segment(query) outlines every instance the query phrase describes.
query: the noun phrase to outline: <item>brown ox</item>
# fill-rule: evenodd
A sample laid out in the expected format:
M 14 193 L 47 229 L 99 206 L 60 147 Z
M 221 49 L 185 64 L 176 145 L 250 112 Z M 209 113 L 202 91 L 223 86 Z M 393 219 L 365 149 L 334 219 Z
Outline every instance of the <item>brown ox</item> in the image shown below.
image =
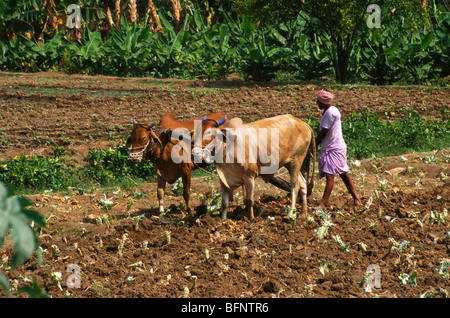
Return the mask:
M 206 165 L 203 163 L 195 164 L 190 160 L 186 160 L 176 164 L 173 160 L 173 147 L 181 141 L 172 139 L 172 130 L 179 128 L 194 129 L 194 120 L 186 122 L 178 122 L 172 114 L 167 114 L 160 119 L 164 127 L 153 128 L 154 124 L 135 123 L 130 136 L 127 141 L 127 147 L 133 146 L 129 153 L 129 161 L 133 163 L 138 163 L 144 158 L 152 162 L 154 168 L 157 174 L 157 195 L 159 203 L 159 209 L 160 213 L 164 213 L 163 200 L 166 183 L 172 184 L 181 177 L 183 185 L 183 197 L 186 203 L 186 209 L 188 213 L 192 213 L 190 202 L 190 194 L 191 174 L 192 170 Z M 213 113 L 205 116 L 211 122 L 215 124 L 215 128 L 221 126 L 226 119 L 224 113 Z M 178 155 L 182 156 L 183 148 Z
M 279 168 L 286 167 L 290 175 L 291 208 L 295 209 L 297 194 L 300 187 L 302 199 L 302 216 L 304 217 L 307 210 L 307 194 L 311 193 L 314 182 L 314 175 L 316 150 L 314 134 L 310 126 L 291 115 L 282 115 L 265 119 L 243 125 L 241 118 L 234 118 L 225 124 L 222 130 L 209 127 L 208 122 L 203 126 L 204 138 L 210 140 L 214 138 L 200 153 L 207 162 L 214 162 L 219 177 L 222 196 L 222 219 L 226 218 L 229 201 L 234 189 L 241 185 L 245 185 L 246 195 L 244 202 L 249 212 L 250 219 L 254 218 L 253 210 L 254 198 L 253 200 L 254 181 L 257 176 L 261 176 L 266 182 L 270 181 Z M 309 185 L 307 186 L 311 153 L 313 157 L 313 171 Z M 193 150 L 194 156 L 199 154 L 199 148 Z

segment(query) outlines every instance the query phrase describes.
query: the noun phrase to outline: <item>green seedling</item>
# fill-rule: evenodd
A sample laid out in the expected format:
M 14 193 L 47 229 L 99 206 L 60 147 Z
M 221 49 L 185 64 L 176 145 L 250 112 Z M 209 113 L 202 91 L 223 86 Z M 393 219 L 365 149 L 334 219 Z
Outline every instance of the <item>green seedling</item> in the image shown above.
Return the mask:
M 414 271 L 411 275 L 404 273 L 400 274 L 398 277 L 401 283 L 405 285 L 408 285 L 412 287 L 416 287 L 417 285 L 417 280 L 416 282 L 417 276 L 417 271 Z
M 99 206 L 100 205 L 102 209 L 105 213 L 109 213 L 109 212 L 117 203 L 112 202 L 112 200 L 108 198 L 108 193 L 105 193 L 103 198 L 98 201 Z
M 135 230 L 138 230 L 139 228 L 139 226 L 143 219 L 145 219 L 145 215 L 143 213 L 142 215 L 134 217 L 133 219 L 135 222 Z
M 299 215 L 299 214 L 296 209 L 297 208 L 286 207 L 285 209 L 285 213 L 287 214 L 289 221 L 292 227 L 295 227 L 296 222 Z
M 443 210 L 444 211 L 440 213 L 436 211 L 431 211 L 430 213 L 429 220 L 431 224 L 436 224 L 438 225 L 445 224 L 447 219 L 448 219 L 448 211 L 445 207 Z
M 340 248 L 343 252 L 348 253 L 350 250 L 349 245 L 344 243 L 339 235 L 333 235 L 332 238 L 336 241 Z
M 420 298 L 436 298 L 437 295 L 441 295 L 444 298 L 448 298 L 448 293 L 446 289 L 444 288 L 439 287 L 428 291 L 420 295 Z
M 165 238 L 164 243 L 163 241 L 163 245 L 170 244 L 171 242 L 171 233 L 170 231 L 166 231 L 162 233 L 157 236 L 164 236 Z
M 436 274 L 441 277 L 446 278 L 446 279 L 450 277 L 449 269 L 450 263 L 448 260 L 442 260 L 440 263 L 440 267 L 436 270 Z
M 334 225 L 334 224 L 330 219 L 330 217 L 324 209 L 319 209 L 321 210 L 315 210 L 315 214 L 320 218 L 321 222 L 321 226 L 318 228 L 314 230 L 318 235 L 321 239 L 325 238 L 327 234 L 329 229 L 331 229 Z
M 173 185 L 171 189 L 172 193 L 177 196 L 182 195 L 184 190 L 184 187 L 181 178 L 179 178 Z
M 52 272 L 51 275 L 51 277 L 54 283 L 56 284 L 60 291 L 63 291 L 62 287 L 60 283 L 62 279 L 62 273 L 60 272 Z

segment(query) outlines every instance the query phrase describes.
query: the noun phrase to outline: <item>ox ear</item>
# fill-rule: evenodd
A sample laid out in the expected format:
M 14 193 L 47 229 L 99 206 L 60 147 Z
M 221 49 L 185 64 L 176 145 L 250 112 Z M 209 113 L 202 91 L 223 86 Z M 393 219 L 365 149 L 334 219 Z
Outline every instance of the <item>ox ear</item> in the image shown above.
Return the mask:
M 217 122 L 218 126 L 220 126 L 224 124 L 227 118 L 227 117 L 225 114 L 224 117 L 220 120 Z

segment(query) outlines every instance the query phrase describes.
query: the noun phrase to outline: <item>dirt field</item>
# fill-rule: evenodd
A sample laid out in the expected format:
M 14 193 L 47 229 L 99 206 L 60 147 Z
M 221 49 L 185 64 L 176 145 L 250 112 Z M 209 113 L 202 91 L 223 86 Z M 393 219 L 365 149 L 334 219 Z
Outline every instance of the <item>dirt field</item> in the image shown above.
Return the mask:
M 204 177 L 193 180 L 193 205 L 198 210 L 195 218 L 187 217 L 179 203 L 184 201 L 167 187 L 166 207 L 173 205 L 170 212 L 161 217 L 157 211 L 156 184 L 142 183 L 134 191 L 147 193 L 143 198 L 134 200 L 131 208 L 127 208 L 130 191 L 120 189 L 108 190 L 109 197 L 117 204 L 108 212 L 113 218 L 107 223 L 99 221 L 104 212 L 98 204 L 106 189 L 92 189 L 84 194 L 70 189 L 68 194 L 50 192 L 28 196 L 36 210 L 48 218 L 48 227 L 41 230 L 40 240 L 44 252 L 42 266 L 38 265 L 34 257 L 14 271 L 9 270 L 5 257 L 12 257 L 12 244 L 8 240 L 0 252 L 2 263 L 0 272 L 9 278 L 13 287 L 22 287 L 32 277 L 53 297 L 165 297 L 214 298 L 219 297 L 248 298 L 277 297 L 284 298 L 325 297 L 358 298 L 382 297 L 393 298 L 442 297 L 450 294 L 450 279 L 443 262 L 450 262 L 450 238 L 448 213 L 450 198 L 450 149 L 446 148 L 433 157 L 434 152 L 409 154 L 397 157 L 365 159 L 349 162 L 352 176 L 365 206 L 355 210 L 342 181 L 337 179 L 327 212 L 333 225 L 323 239 L 318 236 L 322 221 L 312 208 L 319 203 L 325 180 L 317 181 L 313 193 L 308 199 L 309 215 L 315 219 L 307 226 L 306 219 L 298 219 L 295 225 L 290 223 L 284 211 L 290 200 L 286 193 L 260 180 L 257 187 L 256 220 L 250 223 L 240 204 L 230 209 L 228 221 L 206 213 L 200 198 L 213 195 L 219 185 L 217 180 Z M 277 84 L 246 84 L 236 80 L 217 82 L 73 76 L 56 73 L 28 74 L 0 74 L 0 160 L 22 154 L 50 155 L 50 145 L 65 145 L 75 161 L 82 165 L 89 148 L 112 147 L 128 135 L 133 120 L 153 122 L 167 112 L 173 112 L 179 119 L 188 119 L 212 111 L 222 111 L 247 121 L 289 113 L 301 118 L 321 116 L 314 99 L 319 85 Z M 416 108 L 424 117 L 439 118 L 441 108 L 448 107 L 449 91 L 422 88 L 368 87 L 347 85 L 332 87 L 344 118 L 350 113 L 367 109 L 396 118 L 403 107 Z M 380 286 L 369 291 L 363 278 L 370 264 L 379 269 Z M 73 263 L 80 267 L 80 288 L 70 288 L 70 273 L 65 270 Z M 61 291 L 50 275 L 54 272 L 62 272 Z M 405 274 L 413 276 L 417 273 L 416 279 L 400 281 L 399 276 Z M 136 216 L 145 215 L 136 228 Z M 15 290 L 14 297 L 25 297 Z

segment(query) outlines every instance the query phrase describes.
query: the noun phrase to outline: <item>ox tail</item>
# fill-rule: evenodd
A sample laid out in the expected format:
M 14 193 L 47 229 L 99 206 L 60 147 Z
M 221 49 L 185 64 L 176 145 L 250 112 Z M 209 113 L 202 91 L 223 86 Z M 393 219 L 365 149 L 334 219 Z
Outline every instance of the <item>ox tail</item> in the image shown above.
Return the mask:
M 310 126 L 311 135 L 311 139 L 309 147 L 309 151 L 308 156 L 311 156 L 313 160 L 313 167 L 311 176 L 310 181 L 307 188 L 307 196 L 309 196 L 312 192 L 312 190 L 314 186 L 315 170 L 316 160 L 316 143 L 315 139 L 314 132 Z M 309 164 L 308 166 L 308 171 L 309 169 Z

